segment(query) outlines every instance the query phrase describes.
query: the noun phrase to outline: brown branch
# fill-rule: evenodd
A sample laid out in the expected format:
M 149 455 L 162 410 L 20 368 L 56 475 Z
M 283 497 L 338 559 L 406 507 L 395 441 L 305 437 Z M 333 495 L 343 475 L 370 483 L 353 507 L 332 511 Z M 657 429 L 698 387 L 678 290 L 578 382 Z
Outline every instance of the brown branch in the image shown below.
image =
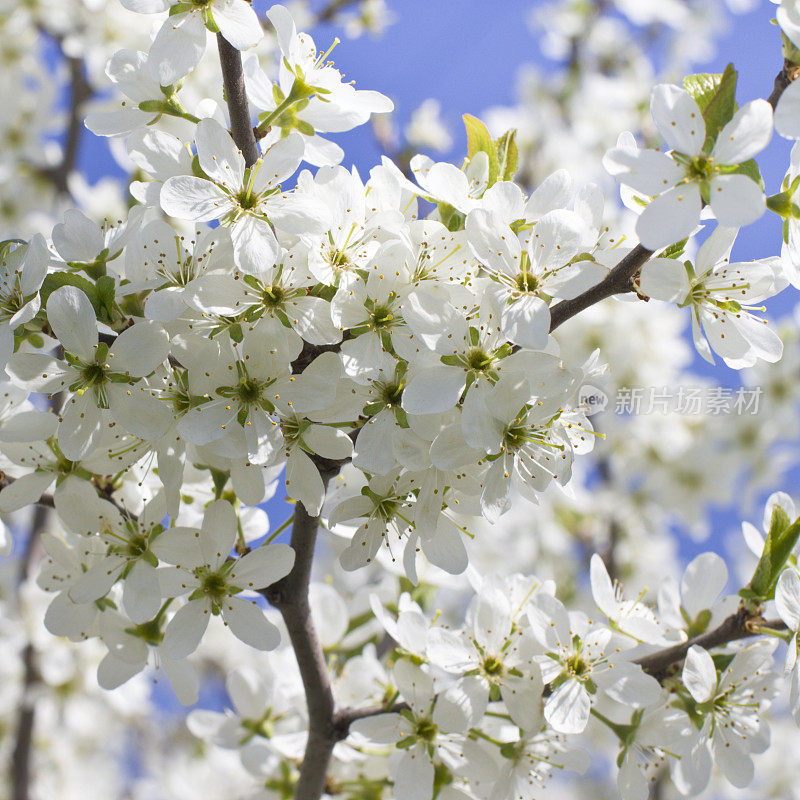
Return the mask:
M 355 4 L 359 0 L 332 0 L 318 12 L 312 24 L 315 25 L 320 23 L 332 21 L 335 15 L 350 5 Z
M 338 732 L 341 739 L 345 738 L 348 734 L 350 725 L 359 720 L 387 713 L 398 713 L 402 711 L 411 709 L 407 702 L 397 702 L 388 707 L 384 706 L 367 706 L 359 708 L 346 708 L 339 711 L 335 714 L 335 721 Z
M 241 53 L 220 34 L 216 34 L 224 87 L 225 97 L 229 112 L 231 136 L 244 157 L 246 166 L 251 167 L 259 158 L 259 151 L 252 123 L 244 79 Z
M 550 329 L 551 333 L 564 322 L 592 305 L 615 294 L 624 293 L 635 290 L 631 281 L 644 264 L 654 252 L 638 244 L 634 249 L 627 254 L 608 274 L 602 281 L 570 300 L 563 300 L 550 308 L 551 322 Z
M 138 521 L 138 515 L 134 514 L 127 509 L 113 498 L 112 494 L 114 490 L 112 486 L 101 486 L 95 479 L 90 482 L 97 492 L 100 498 L 107 501 L 116 507 L 124 517 L 134 522 Z M 34 504 L 37 508 L 50 509 L 55 509 L 54 499 L 54 495 L 50 493 L 42 494 Z M 16 478 L 9 476 L 0 470 L 0 491 L 15 482 Z
M 708 649 L 725 645 L 731 642 L 757 635 L 759 626 L 782 630 L 787 628 L 780 619 L 765 621 L 759 616 L 751 614 L 745 608 L 740 608 L 736 613 L 729 616 L 714 630 L 698 635 L 684 642 L 665 649 L 639 659 L 635 663 L 639 664 L 645 672 L 660 680 L 668 676 L 671 667 L 683 661 L 690 647 L 695 645 Z
M 288 632 L 303 682 L 308 714 L 308 739 L 298 782 L 295 791 L 295 800 L 318 800 L 325 790 L 328 768 L 334 745 L 342 738 L 335 716 L 334 702 L 327 665 L 313 622 L 309 601 L 309 586 L 319 521 L 319 517 L 311 517 L 300 502 L 296 504 L 290 543 L 295 552 L 295 563 L 290 573 L 280 581 L 260 591 L 268 601 L 280 611 Z M 337 473 L 339 466 L 328 465 L 320 470 L 324 486 Z
M 63 47 L 63 38 L 40 27 L 41 33 L 52 38 L 58 47 L 61 55 L 65 60 L 68 69 L 70 81 L 70 104 L 69 117 L 61 162 L 57 165 L 43 170 L 42 174 L 50 180 L 59 194 L 69 196 L 68 179 L 76 166 L 83 132 L 83 110 L 85 105 L 94 94 L 94 90 L 87 80 L 84 60 L 80 57 L 67 55 Z
M 31 769 L 31 758 L 33 750 L 33 737 L 35 721 L 35 705 L 32 697 L 34 688 L 40 680 L 33 644 L 29 641 L 22 652 L 23 678 L 16 730 L 16 740 L 11 756 L 11 800 L 30 800 Z M 41 534 L 47 525 L 49 509 L 37 506 L 33 513 L 28 539 L 20 561 L 18 576 L 18 588 L 31 576 L 36 551 Z
M 15 746 L 11 756 L 11 768 L 12 800 L 29 800 L 30 794 L 31 766 L 31 758 L 33 747 L 33 735 L 35 719 L 35 706 L 30 696 L 32 688 L 38 680 L 38 675 L 35 664 L 35 654 L 32 644 L 28 643 L 25 647 L 23 653 L 23 666 L 24 674 L 21 699 L 17 722 Z
M 776 107 L 781 96 L 785 90 L 797 78 L 800 73 L 800 66 L 788 60 L 784 60 L 784 64 L 782 70 L 775 76 L 773 90 L 767 100 L 774 110 Z

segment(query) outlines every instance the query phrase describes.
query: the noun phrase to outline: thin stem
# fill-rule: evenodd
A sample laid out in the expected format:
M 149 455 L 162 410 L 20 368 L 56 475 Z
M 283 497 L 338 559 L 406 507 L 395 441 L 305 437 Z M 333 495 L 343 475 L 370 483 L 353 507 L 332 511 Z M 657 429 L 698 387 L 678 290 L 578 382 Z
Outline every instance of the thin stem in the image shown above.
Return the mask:
M 244 80 L 241 53 L 220 34 L 216 34 L 226 100 L 229 112 L 232 138 L 242 153 L 247 167 L 253 166 L 259 157 L 259 151 L 252 124 Z
M 290 517 L 285 520 L 277 529 L 273 531 L 265 541 L 264 544 L 268 544 L 274 541 L 275 538 L 292 524 L 294 520 L 294 512 Z
M 299 101 L 291 96 L 286 98 L 257 126 L 256 130 L 261 136 L 268 132 L 271 125 L 283 112 Z

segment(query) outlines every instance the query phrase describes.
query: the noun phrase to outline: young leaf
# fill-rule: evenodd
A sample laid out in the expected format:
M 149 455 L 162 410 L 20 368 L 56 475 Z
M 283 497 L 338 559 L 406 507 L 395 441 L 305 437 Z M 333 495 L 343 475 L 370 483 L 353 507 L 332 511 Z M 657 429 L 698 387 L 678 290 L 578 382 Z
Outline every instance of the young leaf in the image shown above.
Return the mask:
M 86 294 L 97 314 L 101 313 L 103 306 L 94 283 L 82 276 L 73 272 L 58 271 L 48 274 L 45 278 L 40 291 L 41 307 L 46 307 L 47 300 L 52 292 L 61 287 L 67 285 L 75 286 L 80 289 Z
M 720 131 L 732 118 L 736 110 L 735 96 L 737 80 L 737 74 L 732 64 L 728 64 L 720 80 L 719 86 L 707 105 L 702 111 L 706 124 L 706 132 L 707 136 L 705 147 L 707 151 L 713 146 Z
M 659 258 L 665 258 L 676 259 L 683 255 L 688 239 L 687 238 L 669 246 L 659 254 Z
M 792 523 L 783 507 L 775 506 L 771 518 L 769 531 L 765 540 L 764 549 L 748 586 L 740 592 L 741 596 L 761 602 L 765 602 L 773 598 L 777 580 L 800 536 L 800 517 Z
M 700 73 L 686 76 L 683 80 L 683 87 L 692 97 L 700 108 L 701 112 L 705 112 L 708 105 L 718 90 L 723 77 L 723 73 Z
M 516 129 L 511 129 L 498 138 L 495 143 L 498 159 L 498 180 L 507 181 L 512 180 L 517 170 L 519 154 L 515 139 L 516 139 Z
M 115 298 L 115 282 L 112 277 L 107 275 L 99 278 L 96 282 L 96 286 L 98 301 L 98 319 L 109 322 L 113 319 L 113 309 Z
M 485 152 L 489 160 L 489 169 L 488 186 L 493 185 L 498 179 L 499 167 L 497 150 L 488 130 L 482 121 L 472 115 L 464 114 L 463 118 L 467 134 L 468 148 L 468 158 L 471 159 L 478 152 Z
M 754 159 L 750 159 L 738 165 L 737 173 L 745 175 L 755 181 L 760 186 L 763 191 L 765 187 L 763 179 L 756 161 Z

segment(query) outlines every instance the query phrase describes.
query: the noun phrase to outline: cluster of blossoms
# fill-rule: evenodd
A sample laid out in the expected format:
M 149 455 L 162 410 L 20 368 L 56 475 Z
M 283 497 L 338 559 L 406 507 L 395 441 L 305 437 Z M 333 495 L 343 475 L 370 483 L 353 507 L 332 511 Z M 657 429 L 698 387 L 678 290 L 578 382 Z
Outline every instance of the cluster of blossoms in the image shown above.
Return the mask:
M 737 598 L 724 594 L 729 575 L 723 559 L 709 551 L 691 561 L 680 582 L 665 581 L 654 604 L 624 597 L 597 555 L 591 561 L 591 591 L 601 619 L 568 610 L 554 595 L 555 583 L 524 575 L 490 576 L 475 583 L 463 624 L 452 624 L 403 593 L 390 612 L 376 593 L 368 598 L 380 628 L 376 631 L 358 613 L 345 611 L 345 600 L 330 586 L 312 584 L 312 611 L 323 633 L 326 653 L 344 653 L 360 639 L 392 643 L 384 658 L 370 645 L 334 671 L 333 695 L 343 708 L 366 708 L 350 725 L 350 735 L 334 749 L 328 784 L 335 796 L 360 783 L 399 798 L 431 798 L 444 786 L 460 797 L 534 797 L 555 773 L 588 769 L 587 737 L 606 727 L 617 737 L 618 791 L 625 800 L 648 798 L 650 783 L 666 768 L 683 796 L 695 797 L 707 787 L 714 763 L 734 786 L 748 786 L 754 775 L 753 757 L 769 745 L 769 728 L 764 716 L 782 685 L 773 661 L 776 639 L 738 643 L 720 651 L 712 642 L 721 621 L 736 618 Z M 197 737 L 225 750 L 238 750 L 245 770 L 269 787 L 279 783 L 283 760 L 301 757 L 297 739 L 307 722 L 291 699 L 301 694 L 300 676 L 284 661 L 290 652 L 282 649 L 270 657 L 260 675 L 247 666 L 232 670 L 226 685 L 232 707 L 224 712 L 196 710 L 189 715 L 189 728 Z M 793 566 L 779 574 L 775 603 L 791 635 L 795 637 L 800 615 L 800 577 Z M 775 514 L 788 516 L 795 508 L 785 495 L 774 496 L 765 512 L 775 536 Z M 793 638 L 786 667 L 792 672 L 792 705 L 797 708 L 797 677 Z M 354 599 L 359 609 L 369 588 Z M 708 649 L 697 643 L 707 633 Z M 759 534 L 746 533 L 753 545 Z
M 433 571 L 445 586 L 468 569 L 471 540 L 489 525 L 501 526 L 519 499 L 551 509 L 559 486 L 569 492 L 597 438 L 581 390 L 605 373 L 603 348 L 569 358 L 570 346 L 550 334 L 602 286 L 689 308 L 697 352 L 739 370 L 780 360 L 783 346 L 752 305 L 797 284 L 796 153 L 781 192 L 768 197 L 754 161 L 773 135 L 773 106 L 760 100 L 735 108 L 735 71 L 655 87 L 651 114 L 670 152 L 642 149 L 625 133 L 603 160 L 637 218 L 635 248 L 598 188 L 557 169 L 528 192 L 513 180 L 520 155 L 512 129 L 494 139 L 480 120 L 465 118 L 470 149 L 462 167 L 414 155 L 405 172 L 387 157 L 363 180 L 327 135 L 349 130 L 394 107 L 388 97 L 349 84 L 282 5 L 266 12 L 276 45 L 262 49 L 262 24 L 246 0 L 181 3 L 124 0 L 131 11 L 159 15 L 148 49 L 117 51 L 105 71 L 126 99 L 87 118 L 89 130 L 112 139 L 137 170 L 127 219 L 100 225 L 75 208 L 46 234 L 0 245 L 0 363 L 6 374 L 0 411 L 1 512 L 13 514 L 40 502 L 55 510 L 37 583 L 52 596 L 43 623 L 57 637 L 98 640 L 98 683 L 114 690 L 155 664 L 185 705 L 196 703 L 202 686 L 194 654 L 220 633 L 265 654 L 257 669 L 233 663 L 227 683 L 233 713 L 193 712 L 189 729 L 217 746 L 238 751 L 259 800 L 292 794 L 307 778 L 316 730 L 312 702 L 303 712 L 303 655 L 296 673 L 287 637 L 297 646 L 287 595 L 309 565 L 294 535 L 289 547 L 259 507 L 282 485 L 296 508 L 287 525 L 322 519 L 338 559 L 342 583 L 376 580 L 375 561 L 402 575 L 385 597 L 362 586 L 354 601 L 330 586 L 312 583 L 310 605 L 334 679 L 333 696 L 341 713 L 326 790 L 333 797 L 528 798 L 557 770 L 584 771 L 589 760 L 579 741 L 603 726 L 617 737 L 618 790 L 626 800 L 639 800 L 666 764 L 679 792 L 693 797 L 708 785 L 713 762 L 736 787 L 753 780 L 752 756 L 769 744 L 764 714 L 778 690 L 770 638 L 720 647 L 711 632 L 727 624 L 744 637 L 764 632 L 789 640 L 790 702 L 797 715 L 800 584 L 793 553 L 800 531 L 787 497 L 770 501 L 764 537 L 748 536 L 759 563 L 739 599 L 722 596 L 729 576 L 722 559 L 707 553 L 691 562 L 680 585 L 664 584 L 653 602 L 625 599 L 597 554 L 590 561 L 591 589 L 602 621 L 566 607 L 554 582 L 520 575 L 476 577 L 463 626 L 423 608 L 421 587 Z M 209 33 L 217 34 L 221 53 L 246 49 L 241 78 L 258 121 L 242 140 L 233 96 L 191 97 L 192 80 L 202 72 Z M 737 230 L 770 208 L 785 220 L 783 254 L 745 263 L 729 263 Z M 798 115 L 788 88 L 774 112 L 777 132 L 793 138 Z M 783 2 L 779 19 L 790 40 L 796 3 Z M 774 598 L 782 629 L 766 624 L 764 613 Z M 694 256 L 691 238 L 701 230 L 709 235 Z

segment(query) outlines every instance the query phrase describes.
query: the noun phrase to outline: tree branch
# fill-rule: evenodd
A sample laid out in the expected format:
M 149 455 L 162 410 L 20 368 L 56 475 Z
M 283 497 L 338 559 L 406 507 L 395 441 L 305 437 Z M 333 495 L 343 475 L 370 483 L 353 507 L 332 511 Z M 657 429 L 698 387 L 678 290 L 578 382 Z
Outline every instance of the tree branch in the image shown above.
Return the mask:
M 83 132 L 83 109 L 87 101 L 95 94 L 87 79 L 84 62 L 80 57 L 67 55 L 64 50 L 62 38 L 40 27 L 41 32 L 55 41 L 61 55 L 65 60 L 70 75 L 70 106 L 68 123 L 61 162 L 57 165 L 43 170 L 43 174 L 52 182 L 58 193 L 67 196 L 69 195 L 68 180 L 77 163 L 81 139 Z
M 32 644 L 28 643 L 23 650 L 23 667 L 24 673 L 20 704 L 17 722 L 15 746 L 11 758 L 11 768 L 12 800 L 29 800 L 30 794 L 31 760 L 35 714 L 35 706 L 30 696 L 32 687 L 38 679 L 35 663 L 35 654 Z
M 800 66 L 788 60 L 784 60 L 784 64 L 782 70 L 775 76 L 773 90 L 767 99 L 774 111 L 781 96 L 785 90 L 800 74 Z
M 231 127 L 231 136 L 243 155 L 247 167 L 251 166 L 259 159 L 259 151 L 253 128 L 244 80 L 241 53 L 220 34 L 216 34 L 226 101 L 228 107 Z
M 34 687 L 40 679 L 36 662 L 36 655 L 33 645 L 29 640 L 22 653 L 23 678 L 16 730 L 16 740 L 11 756 L 11 770 L 12 800 L 30 800 L 31 760 L 35 719 L 35 706 L 32 696 Z M 40 506 L 34 510 L 27 542 L 21 558 L 17 577 L 18 589 L 31 574 L 38 542 L 48 520 L 49 510 Z
M 319 521 L 319 517 L 311 517 L 301 503 L 297 503 L 290 543 L 295 552 L 295 563 L 290 573 L 281 580 L 261 591 L 268 601 L 280 611 L 289 635 L 303 683 L 308 713 L 308 739 L 298 782 L 295 791 L 295 800 L 318 800 L 324 792 L 329 764 L 334 745 L 342 738 L 336 724 L 333 695 L 326 661 L 314 627 L 309 601 L 309 586 Z M 338 466 L 321 467 L 321 477 L 325 486 L 338 470 Z
M 105 487 L 99 486 L 93 481 L 90 482 L 97 492 L 100 498 L 107 501 L 116 507 L 124 517 L 134 522 L 138 521 L 138 515 L 132 513 L 121 504 L 114 499 L 112 495 L 114 490 L 112 486 Z M 34 504 L 39 508 L 54 509 L 54 495 L 50 493 L 45 493 Z M 9 476 L 0 470 L 0 491 L 15 482 L 16 478 Z
M 741 607 L 736 613 L 729 616 L 714 630 L 701 634 L 681 643 L 639 659 L 635 663 L 639 664 L 645 672 L 660 680 L 668 676 L 670 667 L 683 661 L 690 647 L 695 645 L 708 649 L 722 646 L 731 642 L 757 635 L 760 625 L 778 630 L 787 629 L 781 619 L 765 621 L 760 617 L 752 614 Z
M 357 0 L 331 0 L 328 4 L 319 11 L 316 16 L 313 24 L 315 25 L 320 23 L 332 21 L 336 14 L 348 6 L 357 2 Z
M 387 713 L 398 713 L 404 710 L 410 710 L 409 704 L 405 702 L 397 702 L 388 707 L 384 706 L 367 706 L 359 708 L 346 708 L 339 711 L 335 714 L 335 722 L 337 730 L 341 739 L 345 739 L 349 732 L 349 728 L 351 724 L 359 720 Z
M 654 252 L 639 244 L 622 259 L 608 274 L 602 281 L 572 299 L 559 302 L 550 309 L 551 319 L 550 331 L 551 333 L 564 322 L 592 305 L 615 294 L 625 293 L 633 290 L 632 279 Z
M 562 301 L 551 307 L 551 333 L 564 322 L 592 305 L 615 294 L 625 293 L 634 289 L 631 280 L 653 254 L 653 252 L 639 244 L 618 263 L 601 282 L 572 299 Z M 773 90 L 768 100 L 774 110 L 784 90 L 800 76 L 800 66 L 787 60 L 775 79 Z

